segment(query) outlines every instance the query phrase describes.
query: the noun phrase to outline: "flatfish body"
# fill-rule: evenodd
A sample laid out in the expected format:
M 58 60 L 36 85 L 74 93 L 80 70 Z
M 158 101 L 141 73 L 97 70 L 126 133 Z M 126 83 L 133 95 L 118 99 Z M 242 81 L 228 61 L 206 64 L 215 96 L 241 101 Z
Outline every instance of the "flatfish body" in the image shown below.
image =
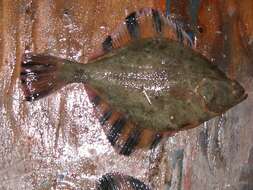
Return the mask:
M 163 136 L 169 136 L 181 130 L 192 128 L 214 117 L 223 113 L 246 98 L 243 87 L 236 81 L 229 78 L 206 58 L 195 51 L 193 42 L 180 23 L 165 17 L 157 10 L 147 8 L 131 13 L 119 27 L 102 42 L 100 47 L 90 56 L 88 64 L 83 64 L 47 55 L 36 55 L 26 54 L 22 63 L 21 78 L 26 99 L 30 101 L 43 97 L 69 83 L 76 82 L 83 82 L 98 118 L 110 142 L 118 153 L 129 156 L 135 149 L 155 146 Z

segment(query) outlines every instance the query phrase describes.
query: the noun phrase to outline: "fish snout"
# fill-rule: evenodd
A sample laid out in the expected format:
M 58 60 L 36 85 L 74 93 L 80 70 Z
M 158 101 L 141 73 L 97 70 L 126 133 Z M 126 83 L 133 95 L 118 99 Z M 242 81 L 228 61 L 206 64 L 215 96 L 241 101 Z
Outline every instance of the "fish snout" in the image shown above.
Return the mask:
M 228 79 L 226 80 L 219 80 L 211 78 L 204 78 L 198 86 L 198 93 L 205 103 L 205 104 L 209 111 L 214 112 L 212 113 L 220 114 L 244 100 L 247 96 L 244 89 L 237 81 Z
M 232 95 L 235 97 L 233 98 L 239 101 L 237 102 L 240 102 L 247 98 L 247 95 L 244 88 L 239 84 L 240 83 L 234 80 L 232 82 Z

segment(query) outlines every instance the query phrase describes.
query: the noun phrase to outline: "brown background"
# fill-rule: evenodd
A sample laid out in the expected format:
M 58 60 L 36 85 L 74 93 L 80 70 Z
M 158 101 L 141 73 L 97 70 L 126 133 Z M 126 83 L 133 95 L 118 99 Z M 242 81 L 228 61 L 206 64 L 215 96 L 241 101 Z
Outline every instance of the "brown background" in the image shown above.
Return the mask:
M 33 103 L 25 103 L 18 78 L 19 74 L 21 56 L 26 50 L 38 53 L 47 52 L 60 57 L 86 62 L 89 55 L 99 45 L 106 35 L 130 13 L 134 10 L 144 7 L 155 7 L 165 11 L 166 7 L 165 0 L 103 0 L 76 0 L 72 1 L 56 0 L 1 0 L 0 5 L 0 142 L 0 189 L 48 189 L 52 185 L 58 189 L 93 188 L 95 180 L 105 173 L 113 171 L 118 171 L 137 177 L 155 189 L 164 189 L 168 188 L 188 190 L 192 189 L 223 189 L 227 190 L 242 189 L 253 189 L 253 93 L 253 0 L 236 1 L 202 0 L 198 9 L 196 23 L 193 23 L 192 16 L 189 11 L 190 1 L 171 1 L 169 9 L 171 13 L 178 15 L 184 22 L 196 24 L 199 28 L 197 50 L 208 57 L 231 77 L 240 81 L 246 89 L 249 95 L 248 99 L 239 105 L 231 109 L 220 118 L 216 118 L 195 129 L 180 133 L 163 143 L 153 152 L 136 152 L 130 159 L 117 155 L 110 146 L 101 130 L 97 120 L 93 117 L 91 106 L 81 83 L 69 85 L 53 95 Z

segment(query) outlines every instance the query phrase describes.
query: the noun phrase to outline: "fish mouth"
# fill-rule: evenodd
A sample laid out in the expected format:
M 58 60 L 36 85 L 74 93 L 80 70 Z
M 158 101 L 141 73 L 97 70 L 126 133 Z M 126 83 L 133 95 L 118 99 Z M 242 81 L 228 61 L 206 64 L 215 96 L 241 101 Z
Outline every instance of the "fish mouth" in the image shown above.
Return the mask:
M 248 95 L 247 93 L 244 93 L 241 99 L 242 102 L 244 100 L 247 99 Z
M 243 91 L 239 97 L 238 98 L 238 103 L 239 103 L 245 100 L 246 98 L 247 100 L 248 95 L 243 88 Z
M 244 100 L 248 97 L 248 95 L 245 90 L 243 86 L 238 82 L 237 81 L 233 81 L 232 86 L 233 84 L 233 92 L 234 96 L 238 101 L 238 103 Z
M 243 87 L 242 86 L 243 90 L 243 93 L 241 94 L 243 94 L 241 98 L 241 101 L 245 100 L 246 98 L 247 100 L 248 95 Z

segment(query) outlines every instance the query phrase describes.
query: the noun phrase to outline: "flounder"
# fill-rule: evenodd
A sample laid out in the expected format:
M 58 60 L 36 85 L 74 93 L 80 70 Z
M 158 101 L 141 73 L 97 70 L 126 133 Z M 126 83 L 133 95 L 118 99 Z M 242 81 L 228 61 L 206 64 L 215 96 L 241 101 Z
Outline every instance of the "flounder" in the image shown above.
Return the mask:
M 176 21 L 166 17 L 158 11 L 150 8 L 146 8 L 129 14 L 112 34 L 107 36 L 101 45 L 89 59 L 88 64 L 83 64 L 73 61 L 63 59 L 49 55 L 39 54 L 25 54 L 21 66 L 21 72 L 20 76 L 26 100 L 31 101 L 36 100 L 45 96 L 69 83 L 80 82 L 85 85 L 90 101 L 94 104 L 94 109 L 109 141 L 118 153 L 129 156 L 136 148 L 153 147 L 165 136 L 169 136 L 179 131 L 195 127 L 208 120 L 225 112 L 230 108 L 244 100 L 247 96 L 243 88 L 237 81 L 230 79 L 206 58 L 195 51 L 193 40 L 185 31 L 182 25 Z

